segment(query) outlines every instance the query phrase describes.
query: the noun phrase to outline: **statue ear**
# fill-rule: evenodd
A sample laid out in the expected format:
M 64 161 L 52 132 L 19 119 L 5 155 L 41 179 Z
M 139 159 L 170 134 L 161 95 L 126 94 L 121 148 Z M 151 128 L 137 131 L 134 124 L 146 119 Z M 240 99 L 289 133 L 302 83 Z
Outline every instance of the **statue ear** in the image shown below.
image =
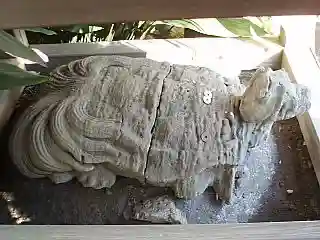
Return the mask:
M 278 84 L 270 78 L 272 71 L 271 69 L 265 69 L 263 71 L 258 69 L 258 71 L 251 80 L 252 81 L 242 97 L 239 110 L 243 120 L 249 122 L 260 122 L 275 115 L 277 111 L 279 111 L 285 91 L 284 86 Z
M 260 105 L 264 105 L 268 102 L 270 89 L 271 85 L 269 77 L 269 69 L 259 68 L 253 76 L 250 81 L 250 83 L 243 95 L 240 104 L 239 109 L 243 120 L 249 122 L 257 122 L 261 121 L 265 118 L 268 113 L 263 111 Z
M 255 98 L 258 99 L 262 99 L 267 96 L 266 95 L 268 92 L 270 88 L 270 77 L 269 79 L 271 69 L 269 68 L 265 69 L 267 68 L 259 67 L 261 68 L 258 68 L 254 75 L 252 77 L 250 81 L 249 86 L 247 89 L 248 91 L 254 89 L 255 93 Z

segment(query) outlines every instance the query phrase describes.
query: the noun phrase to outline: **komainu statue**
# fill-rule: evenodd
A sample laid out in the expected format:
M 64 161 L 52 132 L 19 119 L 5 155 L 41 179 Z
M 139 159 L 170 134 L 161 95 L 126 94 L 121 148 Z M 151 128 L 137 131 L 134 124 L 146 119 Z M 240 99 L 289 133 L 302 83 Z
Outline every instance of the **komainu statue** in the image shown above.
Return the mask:
M 190 199 L 203 193 L 208 186 L 212 187 L 222 200 L 230 200 L 233 190 L 236 168 L 246 156 L 248 149 L 256 146 L 266 139 L 274 122 L 294 117 L 303 113 L 310 108 L 310 91 L 305 87 L 291 82 L 286 72 L 282 70 L 273 71 L 268 68 L 259 68 L 245 87 L 238 79 L 227 78 L 208 68 L 159 62 L 143 58 L 132 58 L 120 56 L 94 56 L 75 61 L 57 68 L 51 74 L 50 81 L 43 85 L 35 102 L 26 109 L 15 126 L 10 139 L 10 152 L 13 162 L 25 176 L 32 178 L 49 177 L 54 183 L 63 183 L 75 178 L 85 187 L 91 187 L 96 189 L 109 188 L 115 183 L 117 175 L 137 179 L 143 184 L 172 188 L 176 197 Z

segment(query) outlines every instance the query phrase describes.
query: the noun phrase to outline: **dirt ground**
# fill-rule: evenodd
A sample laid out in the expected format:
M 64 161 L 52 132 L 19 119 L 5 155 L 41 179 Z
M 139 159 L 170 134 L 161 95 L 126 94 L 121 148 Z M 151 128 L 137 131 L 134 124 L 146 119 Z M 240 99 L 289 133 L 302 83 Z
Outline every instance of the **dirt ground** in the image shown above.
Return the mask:
M 285 221 L 304 220 L 315 220 L 320 218 L 320 190 L 297 120 L 291 119 L 274 125 L 270 138 L 265 145 L 250 151 L 247 159 L 243 164 L 244 175 L 237 188 L 233 201 L 228 205 L 222 205 L 215 200 L 215 195 L 212 189 L 208 189 L 203 195 L 191 201 L 177 200 L 176 204 L 186 215 L 189 223 L 218 223 L 241 222 Z M 123 216 L 123 211 L 126 206 L 128 198 L 133 196 L 137 201 L 142 196 L 154 196 L 168 190 L 157 188 L 147 188 L 143 189 L 130 179 L 121 178 L 111 190 L 96 190 L 85 188 L 75 181 L 65 184 L 55 185 L 47 179 L 28 179 L 20 174 L 10 160 L 7 150 L 8 137 L 11 126 L 7 126 L 1 137 L 0 199 L 0 223 L 5 224 L 146 224 L 141 222 L 127 221 Z

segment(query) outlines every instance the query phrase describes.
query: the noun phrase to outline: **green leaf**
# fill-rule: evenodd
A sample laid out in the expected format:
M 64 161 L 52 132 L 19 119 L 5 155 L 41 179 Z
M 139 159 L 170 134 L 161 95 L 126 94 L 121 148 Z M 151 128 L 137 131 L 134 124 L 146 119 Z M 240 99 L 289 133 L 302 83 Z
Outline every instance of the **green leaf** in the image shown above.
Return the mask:
M 200 33 L 203 34 L 212 36 L 225 37 L 234 37 L 238 36 L 234 34 L 228 30 L 215 18 L 202 18 L 200 19 L 179 20 L 156 22 L 163 23 L 168 24 L 168 25 L 176 27 L 187 28 Z
M 90 33 L 102 30 L 103 29 L 105 28 L 98 26 L 89 26 L 89 31 Z
M 263 22 L 261 22 L 260 19 L 232 18 L 203 18 L 201 19 L 191 19 L 158 21 L 157 20 L 157 24 L 164 23 L 172 26 L 191 29 L 192 30 L 198 32 L 202 34 L 221 37 L 252 37 L 252 30 L 259 36 L 264 36 L 268 34 L 268 33 L 264 28 Z
M 158 21 L 158 22 L 167 24 L 173 26 L 177 27 L 186 28 L 196 31 L 201 32 L 205 31 L 204 30 L 195 20 L 191 19 L 184 19 L 180 20 L 170 20 Z
M 218 21 L 228 30 L 234 34 L 240 37 L 248 37 L 252 36 L 252 29 L 259 36 L 263 36 L 267 34 L 268 34 L 264 29 L 251 21 L 247 19 L 241 18 L 217 18 Z
M 193 21 L 197 23 L 200 27 L 201 26 L 202 31 L 197 31 L 203 34 L 208 35 L 220 37 L 233 37 L 237 36 L 235 35 L 224 27 L 216 18 L 204 18 L 202 19 L 193 19 Z
M 67 31 L 75 33 L 88 33 L 89 31 L 89 25 L 79 24 L 80 25 L 75 25 L 67 29 Z
M 20 86 L 24 86 L 37 84 L 42 83 L 48 81 L 49 78 L 46 76 L 34 74 L 34 73 L 26 71 L 12 64 L 5 63 L 1 62 L 0 65 L 0 90 L 3 90 L 12 88 Z
M 44 28 L 27 28 L 23 29 L 23 30 L 31 32 L 36 32 L 41 33 L 47 35 L 57 35 L 57 33 L 51 30 Z
M 67 31 L 75 33 L 85 34 L 94 32 L 102 30 L 105 27 L 93 25 L 82 24 L 78 24 L 80 25 L 75 25 L 71 27 L 66 29 Z
M 6 32 L 2 30 L 0 30 L 0 49 L 5 52 L 16 57 L 19 57 L 30 60 L 30 61 L 44 65 L 45 65 L 45 63 L 41 57 L 35 52 L 30 48 L 26 46 L 19 41 L 11 35 Z

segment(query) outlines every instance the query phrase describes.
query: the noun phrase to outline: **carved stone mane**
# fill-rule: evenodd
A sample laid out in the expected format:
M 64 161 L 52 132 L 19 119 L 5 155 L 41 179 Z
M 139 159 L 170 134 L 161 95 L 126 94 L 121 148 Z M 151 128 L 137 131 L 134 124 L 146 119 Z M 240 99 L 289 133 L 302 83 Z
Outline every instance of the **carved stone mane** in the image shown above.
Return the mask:
M 111 187 L 115 182 L 117 175 L 138 179 L 142 183 L 171 187 L 179 198 L 192 198 L 203 193 L 208 186 L 212 186 L 222 199 L 230 200 L 232 192 L 236 166 L 242 162 L 248 149 L 257 145 L 266 139 L 274 121 L 291 118 L 308 110 L 310 106 L 310 94 L 307 88 L 291 83 L 286 73 L 281 70 L 259 69 L 246 89 L 238 81 L 226 78 L 207 68 L 172 64 L 145 59 L 114 56 L 100 56 L 81 59 L 59 67 L 51 73 L 51 81 L 43 86 L 37 101 L 25 110 L 17 123 L 10 140 L 10 153 L 13 161 L 24 175 L 31 178 L 49 177 L 56 183 L 66 182 L 75 177 L 85 186 L 98 189 Z

